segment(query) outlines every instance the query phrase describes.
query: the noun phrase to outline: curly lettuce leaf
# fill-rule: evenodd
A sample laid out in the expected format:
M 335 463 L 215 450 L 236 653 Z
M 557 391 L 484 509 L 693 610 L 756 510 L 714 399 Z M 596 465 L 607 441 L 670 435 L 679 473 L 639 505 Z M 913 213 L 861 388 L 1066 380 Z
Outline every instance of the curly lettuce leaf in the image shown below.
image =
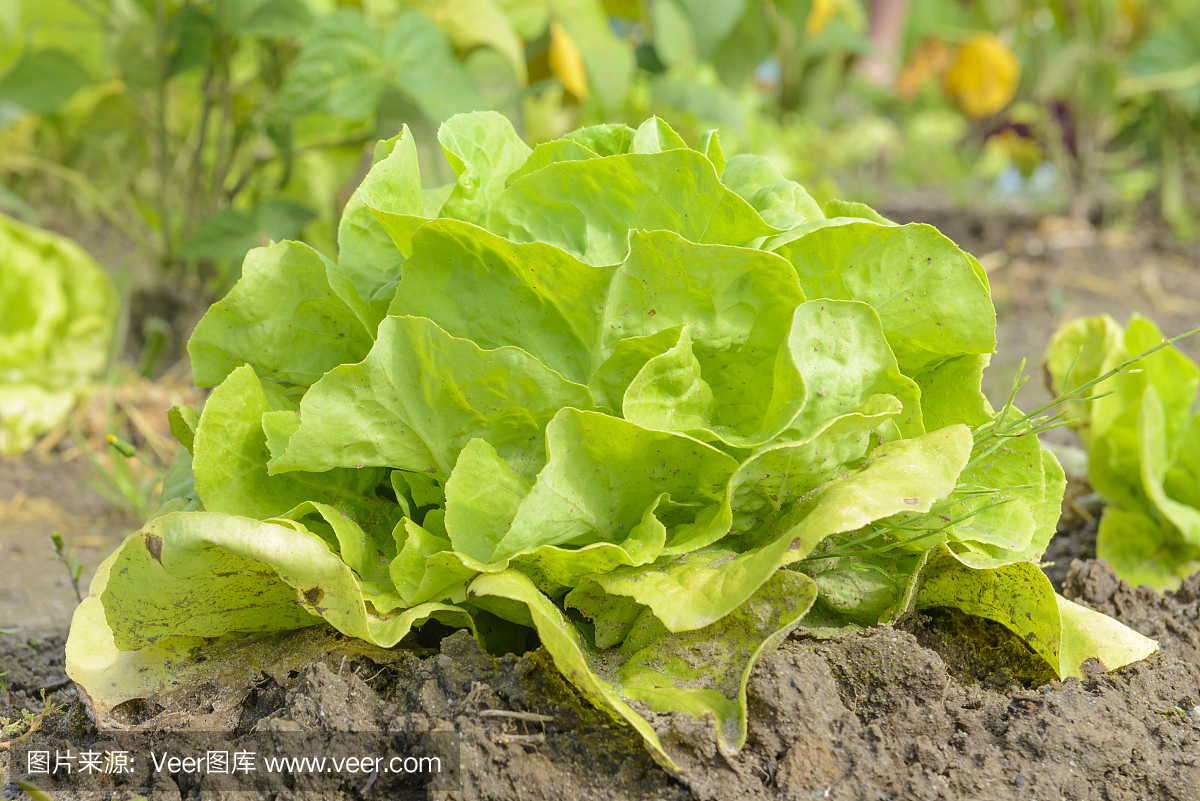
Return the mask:
M 337 365 L 361 360 L 372 346 L 373 336 L 350 304 L 363 302 L 355 296 L 350 303 L 335 290 L 329 274 L 334 265 L 310 247 L 296 242 L 283 242 L 271 247 L 252 250 L 247 256 L 241 278 L 226 297 L 209 308 L 187 344 L 197 387 L 217 386 L 239 366 L 251 365 L 259 377 L 298 387 L 308 387 Z
M 533 477 L 545 462 L 544 431 L 549 420 L 563 407 L 590 408 L 590 395 L 586 387 L 573 384 L 524 351 L 511 346 L 485 351 L 469 340 L 455 338 L 424 317 L 388 317 L 380 324 L 377 342 L 361 363 L 342 365 L 332 370 L 306 393 L 300 405 L 300 424 L 282 452 L 273 454 L 272 475 L 298 470 L 316 472 L 333 468 L 390 467 L 430 475 L 443 481 L 448 477 L 461 450 L 472 438 L 485 438 L 522 476 Z
M 891 226 L 856 221 L 817 229 L 791 243 L 787 253 L 799 275 L 802 288 L 809 299 L 824 298 L 863 301 L 877 310 L 885 333 L 903 373 L 910 376 L 950 357 L 991 353 L 995 350 L 995 314 L 985 276 L 975 261 L 934 228 L 924 225 Z
M 625 255 L 627 234 L 631 229 L 672 231 L 695 243 L 744 246 L 756 239 L 776 232 L 743 200 L 721 184 L 709 159 L 687 148 L 653 154 L 629 154 L 589 160 L 554 163 L 514 181 L 491 208 L 487 226 L 493 232 L 515 242 L 543 241 L 594 265 L 618 263 Z

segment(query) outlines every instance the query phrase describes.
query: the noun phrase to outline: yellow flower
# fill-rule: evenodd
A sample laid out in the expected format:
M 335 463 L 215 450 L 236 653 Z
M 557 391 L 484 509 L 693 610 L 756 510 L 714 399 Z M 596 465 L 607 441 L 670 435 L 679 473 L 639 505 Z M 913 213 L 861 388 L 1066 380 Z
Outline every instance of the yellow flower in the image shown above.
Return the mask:
M 978 33 L 969 37 L 956 48 L 951 63 L 943 77 L 943 85 L 948 95 L 955 100 L 966 115 L 974 119 L 982 119 L 995 113 L 1010 103 L 1015 96 L 1021 73 L 1021 65 L 1007 45 L 992 33 Z

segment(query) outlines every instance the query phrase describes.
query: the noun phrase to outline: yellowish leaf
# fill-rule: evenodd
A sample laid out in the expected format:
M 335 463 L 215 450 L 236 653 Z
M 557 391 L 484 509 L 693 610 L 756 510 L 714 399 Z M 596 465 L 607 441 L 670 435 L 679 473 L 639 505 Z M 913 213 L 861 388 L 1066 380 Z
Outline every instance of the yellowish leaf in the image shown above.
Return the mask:
M 977 33 L 964 40 L 955 50 L 950 64 L 943 77 L 944 90 L 959 106 L 966 115 L 974 119 L 982 119 L 992 115 L 1010 103 L 1015 96 L 1021 73 L 1021 65 L 1010 49 L 1000 38 L 990 33 Z
M 839 8 L 836 0 L 813 0 L 811 8 L 806 21 L 805 28 L 806 34 L 810 37 L 820 36 Z
M 583 102 L 588 96 L 588 82 L 581 53 L 573 37 L 556 21 L 551 21 L 550 28 L 549 63 L 552 73 L 556 76 L 566 89 Z

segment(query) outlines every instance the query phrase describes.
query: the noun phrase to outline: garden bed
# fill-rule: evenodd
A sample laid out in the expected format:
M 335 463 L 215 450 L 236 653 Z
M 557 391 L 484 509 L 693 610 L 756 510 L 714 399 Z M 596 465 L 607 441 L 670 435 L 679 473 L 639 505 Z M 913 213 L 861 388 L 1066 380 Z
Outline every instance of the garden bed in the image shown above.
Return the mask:
M 1045 680 L 1048 668 L 1004 628 L 945 609 L 918 615 L 895 629 L 877 626 L 830 642 L 794 636 L 760 662 L 749 684 L 750 718 L 748 745 L 734 758 L 721 755 L 711 725 L 680 714 L 647 714 L 681 772 L 673 777 L 656 765 L 636 734 L 588 704 L 561 677 L 543 650 L 493 659 L 464 632 L 449 635 L 437 647 L 364 655 L 358 647 L 348 659 L 338 649 L 280 682 L 263 675 L 233 713 L 234 730 L 244 733 L 254 727 L 347 731 L 381 729 L 451 730 L 459 732 L 462 787 L 450 798 L 503 799 L 960 798 L 1192 799 L 1200 780 L 1200 573 L 1166 596 L 1127 586 L 1100 561 L 1074 561 L 1063 588 L 1066 595 L 1159 640 L 1162 651 L 1142 662 L 1108 674 L 1099 664 L 1085 679 Z M 0 649 L 0 662 L 9 672 L 2 714 L 40 706 L 39 693 L 66 705 L 32 740 L 42 748 L 97 740 L 84 706 L 63 673 L 65 630 L 36 639 L 8 635 Z M 184 777 L 127 787 L 121 797 L 143 794 L 156 799 L 206 797 L 204 782 Z M 193 724 L 203 726 L 213 707 L 201 692 L 194 697 Z M 154 728 L 153 710 L 133 707 L 128 722 Z M 368 798 L 362 779 L 328 797 Z M 546 716 L 545 721 L 480 714 L 496 709 Z M 5 800 L 22 797 L 11 781 L 2 790 Z M 188 726 L 188 717 L 171 716 L 171 726 Z M 148 768 L 131 778 L 149 782 Z

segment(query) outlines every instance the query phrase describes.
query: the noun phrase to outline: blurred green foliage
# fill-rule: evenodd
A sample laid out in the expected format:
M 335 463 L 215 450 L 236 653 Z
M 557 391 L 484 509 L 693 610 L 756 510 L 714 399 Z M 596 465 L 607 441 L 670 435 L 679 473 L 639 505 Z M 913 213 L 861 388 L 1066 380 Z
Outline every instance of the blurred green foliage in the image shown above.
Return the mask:
M 410 124 L 422 142 L 432 142 L 437 124 L 461 110 L 495 109 L 509 116 L 532 145 L 584 124 L 615 121 L 634 123 L 657 113 L 690 141 L 718 127 L 726 150 L 765 152 L 790 177 L 806 182 L 819 201 L 837 193 L 877 202 L 889 186 L 933 185 L 964 198 L 998 194 L 1070 206 L 1075 214 L 1126 215 L 1148 199 L 1183 237 L 1194 233 L 1186 195 L 1197 170 L 1196 134 L 1200 111 L 1200 3 L 1195 0 L 912 0 L 890 65 L 863 0 L 36 0 L 7 0 L 0 12 L 0 209 L 33 222 L 101 220 L 121 233 L 152 280 L 208 297 L 230 285 L 250 247 L 297 237 L 333 255 L 338 214 L 370 164 L 372 143 Z M 454 174 L 439 151 L 419 154 L 432 187 L 450 181 Z

